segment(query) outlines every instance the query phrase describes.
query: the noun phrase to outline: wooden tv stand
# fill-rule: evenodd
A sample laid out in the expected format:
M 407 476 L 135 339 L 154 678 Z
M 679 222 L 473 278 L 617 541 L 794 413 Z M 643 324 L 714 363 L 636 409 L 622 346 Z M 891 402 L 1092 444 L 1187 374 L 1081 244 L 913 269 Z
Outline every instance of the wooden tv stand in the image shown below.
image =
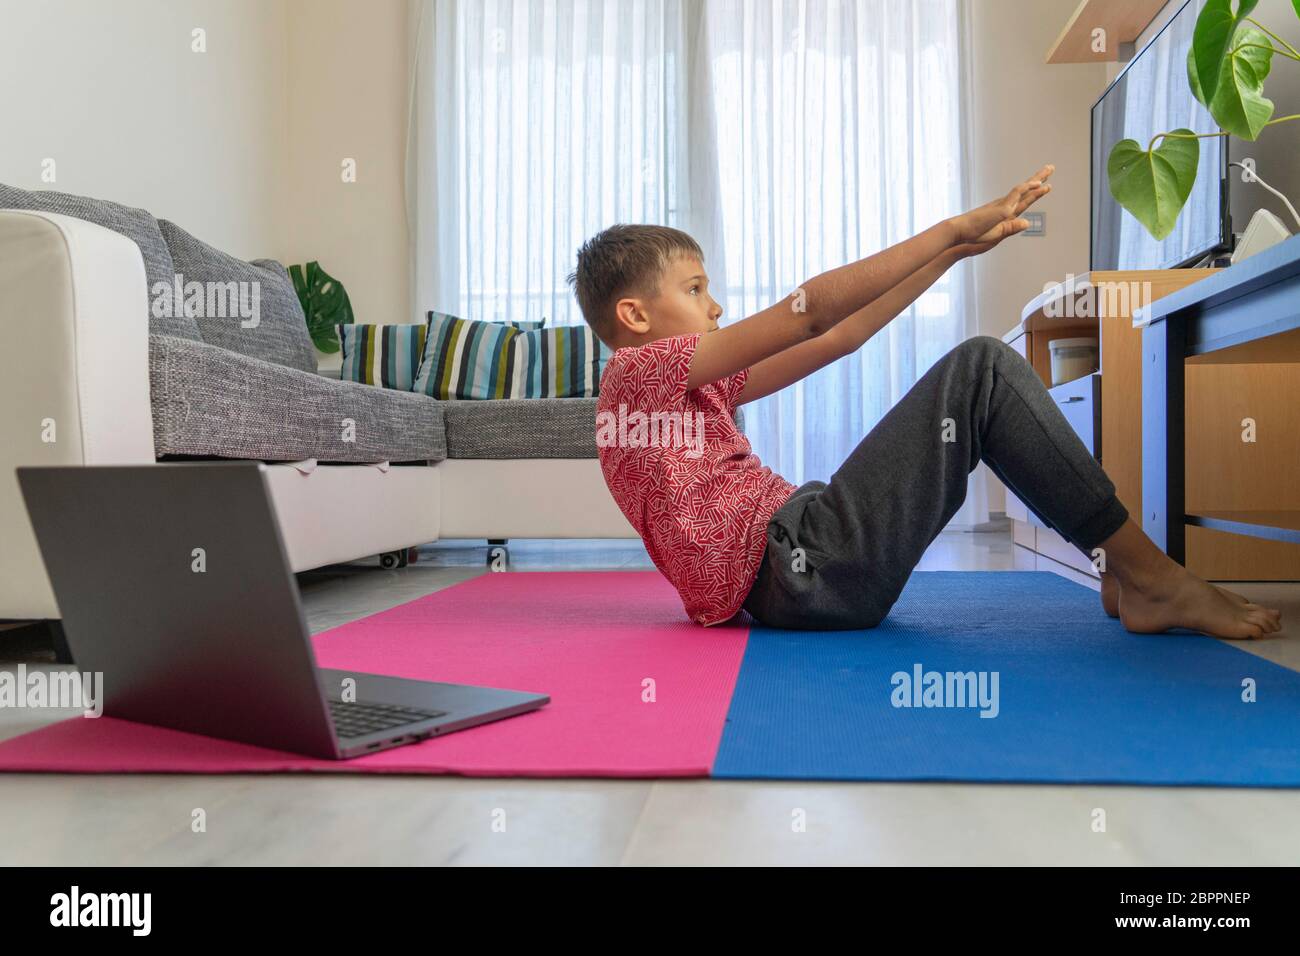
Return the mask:
M 1027 359 L 1050 389 L 1050 340 L 1096 334 L 1101 341 L 1099 386 L 1084 379 L 1052 389 L 1065 414 L 1097 455 L 1135 521 L 1142 525 L 1142 392 L 1143 372 L 1142 329 L 1133 327 L 1133 311 L 1215 273 L 1217 270 L 1097 271 L 1078 276 L 1027 302 L 1020 322 L 1002 338 Z M 1243 417 L 1271 423 L 1293 420 L 1300 400 L 1300 364 L 1236 365 L 1188 365 L 1186 370 L 1187 418 L 1186 438 L 1187 508 L 1211 512 L 1277 506 L 1285 483 L 1293 483 L 1300 454 L 1295 429 L 1269 428 L 1257 436 L 1246 462 L 1240 454 Z M 1203 527 L 1187 527 L 1186 566 L 1196 574 L 1215 581 L 1300 581 L 1300 545 L 1236 535 Z M 1008 489 L 1006 512 L 1011 521 L 1017 568 L 1053 571 L 1095 587 L 1098 578 L 1089 558 L 1046 526 Z

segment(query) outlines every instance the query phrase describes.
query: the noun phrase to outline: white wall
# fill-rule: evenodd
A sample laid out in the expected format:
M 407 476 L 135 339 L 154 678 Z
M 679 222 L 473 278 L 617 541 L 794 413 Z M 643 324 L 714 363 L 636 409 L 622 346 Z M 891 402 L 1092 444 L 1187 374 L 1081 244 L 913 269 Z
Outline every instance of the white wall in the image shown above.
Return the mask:
M 408 90 L 407 0 L 290 0 L 288 24 L 288 126 L 282 252 L 291 261 L 319 260 L 323 268 L 344 283 L 360 322 L 386 323 L 416 320 L 409 306 L 409 263 L 404 192 L 404 172 Z M 340 165 L 346 157 L 356 161 L 356 182 L 343 183 Z
M 274 257 L 288 264 L 316 259 L 346 286 L 360 322 L 410 321 L 408 263 L 403 192 L 407 89 L 407 0 L 0 0 L 0 182 L 30 189 L 52 189 L 119 201 L 174 221 L 203 240 L 243 258 Z M 345 156 L 357 160 L 357 182 L 343 184 L 339 164 Z M 206 30 L 206 53 L 192 52 L 192 30 Z M 55 160 L 55 182 L 42 182 L 42 161 Z
M 284 176 L 286 32 L 284 4 L 259 0 L 45 0 L 0 0 L 0 182 L 31 189 L 55 189 L 144 207 L 160 218 L 171 219 L 206 241 L 244 258 L 277 254 L 277 197 Z M 192 52 L 192 29 L 206 30 L 206 53 Z M 54 159 L 56 182 L 42 182 L 42 161 Z
M 1090 108 L 1106 84 L 1106 68 L 1100 64 L 1046 65 L 1043 57 L 1078 4 L 1076 0 L 1036 0 L 1028 17 L 1024 0 L 973 0 L 971 25 L 974 90 L 970 149 L 974 202 L 997 197 L 1048 161 L 1056 165 L 1052 192 L 1035 207 L 1047 215 L 1047 235 L 1041 238 L 1018 237 L 976 261 L 980 332 L 999 337 L 1019 321 L 1024 302 L 1043 291 L 1044 283 L 1087 271 L 1089 256 L 1089 172 Z
M 1077 6 L 1077 0 L 971 0 L 970 15 L 973 102 L 967 158 L 971 165 L 973 203 L 998 197 L 1046 163 L 1056 164 L 1052 192 L 1035 207 L 1047 214 L 1045 237 L 1017 237 L 974 261 L 979 332 L 999 338 L 1019 321 L 1023 305 L 1050 283 L 1089 270 L 1089 175 L 1090 107 L 1107 83 L 1106 68 L 1101 64 L 1046 65 L 1045 54 Z M 1005 510 L 1005 494 L 1000 482 L 990 480 L 990 511 Z

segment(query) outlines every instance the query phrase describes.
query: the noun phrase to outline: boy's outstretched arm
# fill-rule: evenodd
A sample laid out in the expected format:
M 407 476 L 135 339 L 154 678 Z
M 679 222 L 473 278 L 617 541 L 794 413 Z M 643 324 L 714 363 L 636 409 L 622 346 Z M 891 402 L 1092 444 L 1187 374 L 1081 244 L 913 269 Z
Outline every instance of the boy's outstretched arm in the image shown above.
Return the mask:
M 752 366 L 746 383 L 737 400 L 737 404 L 744 404 L 771 394 L 856 351 L 877 332 L 905 310 L 964 256 L 957 247 L 946 250 L 867 306 L 852 315 L 826 333 L 786 349 Z
M 779 390 L 856 351 L 914 302 L 954 265 L 964 258 L 984 253 L 993 248 L 1005 237 L 1016 233 L 1008 232 L 986 240 L 960 244 L 945 251 L 864 308 L 855 313 L 825 334 L 791 347 L 752 366 L 747 382 L 738 399 L 738 405 L 750 402 Z
M 863 310 L 922 270 L 938 269 L 926 282 L 924 275 L 881 306 L 875 321 L 886 322 L 929 287 L 948 266 L 936 261 L 946 254 L 967 255 L 978 249 L 957 253 L 963 245 L 989 247 L 1029 226 L 1018 216 L 1051 188 L 1043 182 L 1054 171 L 1050 164 L 1029 180 L 1017 185 L 1006 196 L 938 225 L 867 258 L 818 275 L 778 303 L 750 317 L 700 337 L 691 365 L 687 388 L 694 388 L 722 379 L 824 335 L 850 316 Z M 828 358 L 784 382 L 775 368 L 761 377 L 769 382 L 765 395 L 809 373 L 837 357 L 828 351 Z M 807 356 L 797 356 L 790 371 L 794 372 L 822 353 L 809 348 Z M 744 402 L 761 396 L 747 385 Z

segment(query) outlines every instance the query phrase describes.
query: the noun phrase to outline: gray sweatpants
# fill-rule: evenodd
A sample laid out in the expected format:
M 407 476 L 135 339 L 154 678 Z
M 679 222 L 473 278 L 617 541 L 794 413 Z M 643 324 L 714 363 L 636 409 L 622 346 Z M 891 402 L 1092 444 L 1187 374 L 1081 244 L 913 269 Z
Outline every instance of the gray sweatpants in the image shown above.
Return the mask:
M 927 547 L 957 511 L 966 497 L 968 475 L 981 460 L 1049 526 L 1086 553 L 1119 529 L 1129 515 L 1101 467 L 1074 432 L 1032 368 L 1019 354 L 997 338 L 981 336 L 963 342 L 932 366 L 857 447 L 829 482 L 806 483 L 775 513 L 768 527 L 765 560 L 743 607 L 759 622 L 774 627 L 798 629 L 857 629 L 877 626 L 890 610 Z

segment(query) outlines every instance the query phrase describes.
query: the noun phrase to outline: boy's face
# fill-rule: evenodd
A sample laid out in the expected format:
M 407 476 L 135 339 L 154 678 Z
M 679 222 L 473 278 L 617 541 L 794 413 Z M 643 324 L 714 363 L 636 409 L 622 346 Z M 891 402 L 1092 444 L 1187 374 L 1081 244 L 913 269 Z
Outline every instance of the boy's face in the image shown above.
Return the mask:
M 624 331 L 631 333 L 631 340 L 625 344 L 643 344 L 664 338 L 695 333 L 704 333 L 716 331 L 723 309 L 709 294 L 707 276 L 701 262 L 693 258 L 680 257 L 671 261 L 660 280 L 656 294 L 652 298 L 620 301 L 618 308 Z

